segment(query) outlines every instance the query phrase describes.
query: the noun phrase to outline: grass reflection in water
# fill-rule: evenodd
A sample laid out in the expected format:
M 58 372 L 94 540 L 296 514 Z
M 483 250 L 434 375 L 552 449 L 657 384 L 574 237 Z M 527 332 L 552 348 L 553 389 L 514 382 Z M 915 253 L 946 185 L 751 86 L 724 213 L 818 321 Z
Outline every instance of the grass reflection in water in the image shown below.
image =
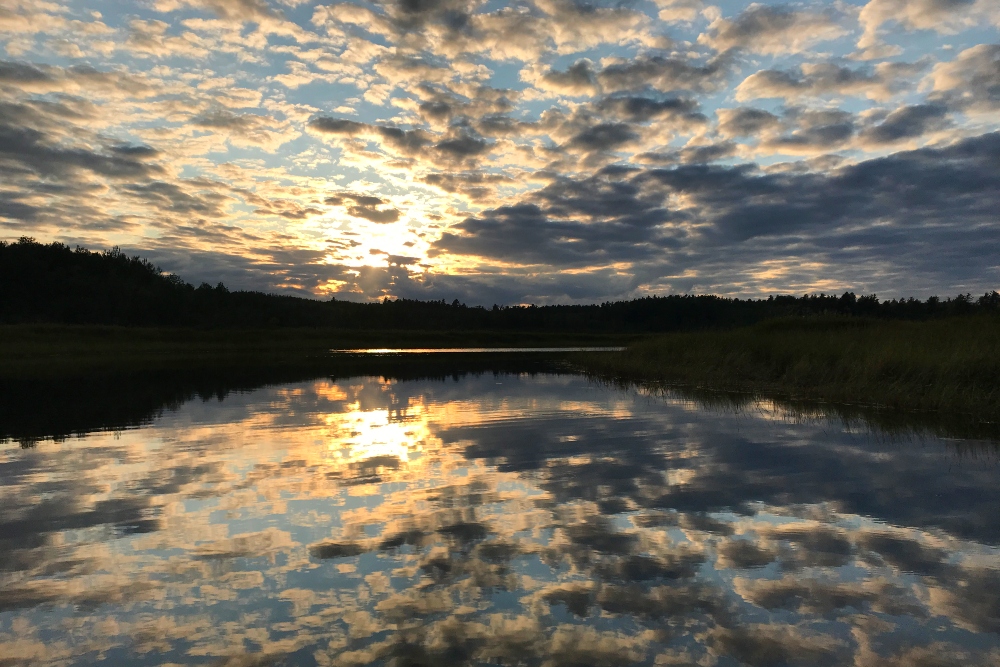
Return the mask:
M 789 422 L 776 411 L 734 414 L 705 411 L 690 401 L 642 396 L 572 375 L 483 374 L 440 380 L 391 381 L 373 377 L 297 382 L 204 400 L 180 402 L 142 428 L 0 449 L 0 655 L 16 664 L 132 664 L 449 665 L 804 664 L 995 664 L 1000 658 L 1000 473 L 994 459 L 966 460 L 936 440 L 904 444 L 877 441 L 828 422 Z

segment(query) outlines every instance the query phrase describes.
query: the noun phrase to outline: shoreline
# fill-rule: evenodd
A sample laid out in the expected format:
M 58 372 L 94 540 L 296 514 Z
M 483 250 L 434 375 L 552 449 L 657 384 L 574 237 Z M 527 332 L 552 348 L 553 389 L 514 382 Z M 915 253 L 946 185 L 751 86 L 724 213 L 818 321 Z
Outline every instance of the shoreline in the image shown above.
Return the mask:
M 636 335 L 485 331 L 431 331 L 409 330 L 365 331 L 310 328 L 234 329 L 209 329 L 52 325 L 22 325 L 0 325 L 0 380 L 32 380 L 63 375 L 140 372 L 186 368 L 196 370 L 227 369 L 246 366 L 257 368 L 314 368 L 319 372 L 342 365 L 332 356 L 331 351 L 373 348 L 501 348 L 624 347 L 640 338 Z
M 471 357 L 505 356 L 460 353 L 442 365 L 442 355 L 333 355 L 330 351 L 363 348 L 484 348 L 627 347 L 622 352 L 555 352 L 545 361 L 557 361 L 596 380 L 662 395 L 676 394 L 740 409 L 751 401 L 770 399 L 804 415 L 818 410 L 865 421 L 878 414 L 877 422 L 909 421 L 948 422 L 947 432 L 1000 433 L 1000 317 L 966 317 L 914 322 L 830 317 L 774 320 L 743 328 L 663 334 L 658 336 L 477 331 L 386 331 L 366 332 L 323 329 L 194 329 L 45 325 L 0 325 L 0 382 L 13 392 L 19 383 L 43 385 L 82 378 L 141 376 L 163 372 L 223 378 L 238 373 L 268 377 L 344 376 L 358 373 L 447 375 L 457 369 L 515 371 L 520 365 L 536 370 L 545 355 L 534 353 L 499 362 Z
M 1000 319 L 993 317 L 953 318 L 920 322 L 862 320 L 842 318 L 782 319 L 736 329 L 668 334 L 633 343 L 621 354 L 583 359 L 585 370 L 596 378 L 658 390 L 706 391 L 739 394 L 794 403 L 827 404 L 867 410 L 951 414 L 973 422 L 1000 422 Z

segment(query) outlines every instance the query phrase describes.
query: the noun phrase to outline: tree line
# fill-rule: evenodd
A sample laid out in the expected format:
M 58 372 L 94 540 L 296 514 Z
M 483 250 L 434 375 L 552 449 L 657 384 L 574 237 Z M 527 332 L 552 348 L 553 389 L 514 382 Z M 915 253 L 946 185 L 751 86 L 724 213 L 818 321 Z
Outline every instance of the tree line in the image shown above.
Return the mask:
M 222 284 L 193 286 L 138 256 L 129 256 L 116 248 L 100 252 L 23 238 L 13 243 L 0 242 L 0 323 L 48 323 L 139 326 L 234 327 L 319 327 L 343 329 L 550 331 L 557 332 L 644 333 L 740 326 L 778 317 L 832 314 L 875 318 L 922 319 L 979 313 L 1000 313 L 1000 295 L 995 290 L 977 298 L 967 294 L 946 298 L 879 300 L 876 295 L 779 295 L 761 299 L 744 299 L 705 295 L 655 296 L 590 305 L 470 306 L 458 302 L 393 299 L 364 303 L 332 299 L 327 301 L 250 291 L 230 291 Z

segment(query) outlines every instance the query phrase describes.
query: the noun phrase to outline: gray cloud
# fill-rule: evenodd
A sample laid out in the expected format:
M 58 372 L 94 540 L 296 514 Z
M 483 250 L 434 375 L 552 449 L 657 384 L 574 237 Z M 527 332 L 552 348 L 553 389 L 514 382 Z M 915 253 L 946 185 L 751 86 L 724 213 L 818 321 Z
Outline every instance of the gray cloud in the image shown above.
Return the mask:
M 841 279 L 858 286 L 868 279 L 866 267 L 878 263 L 887 285 L 913 285 L 912 275 L 922 275 L 925 285 L 967 285 L 971 292 L 990 288 L 998 278 L 994 258 L 1000 246 L 983 239 L 998 237 L 994 213 L 1000 201 L 988 184 L 1000 177 L 1000 135 L 992 134 L 969 139 L 948 148 L 916 150 L 848 166 L 832 173 L 761 173 L 748 164 L 736 167 L 680 166 L 669 169 L 611 169 L 587 180 L 558 180 L 518 204 L 490 210 L 456 225 L 432 245 L 432 252 L 475 256 L 484 260 L 548 266 L 553 269 L 620 262 L 630 263 L 633 283 L 668 280 L 693 266 L 700 266 L 711 285 L 743 284 L 760 261 L 792 257 L 837 267 Z M 740 262 L 711 265 L 708 257 L 740 257 Z M 682 196 L 688 205 L 679 210 L 669 206 L 671 195 Z M 825 279 L 822 267 L 811 278 Z
M 481 200 L 493 194 L 499 185 L 508 184 L 514 182 L 511 177 L 501 174 L 491 174 L 478 171 L 468 172 L 445 172 L 429 174 L 420 178 L 421 181 L 450 193 L 459 193 L 474 200 Z
M 142 178 L 162 172 L 162 167 L 142 160 L 150 154 L 130 154 L 111 148 L 104 150 L 81 147 L 67 147 L 41 131 L 21 125 L 15 125 L 3 121 L 8 112 L 18 110 L 8 107 L 0 110 L 0 170 L 27 169 L 40 175 L 68 177 L 75 172 L 86 171 L 113 179 Z
M 401 213 L 395 208 L 390 205 L 386 208 L 378 208 L 389 203 L 380 197 L 347 192 L 343 192 L 324 199 L 325 204 L 339 206 L 345 205 L 345 200 L 353 201 L 354 205 L 347 205 L 347 211 L 351 216 L 364 219 L 374 223 L 385 224 L 395 222 L 401 217 Z
M 981 112 L 988 112 L 1000 108 L 1000 44 L 982 44 L 963 50 L 954 61 L 937 64 L 928 78 L 933 85 L 932 98 L 943 102 L 956 109 Z
M 573 95 L 586 95 L 595 93 L 597 89 L 597 77 L 591 61 L 583 58 L 569 66 L 565 71 L 551 70 L 542 75 L 541 80 L 545 88 L 557 92 Z
M 731 20 L 720 18 L 711 23 L 708 31 L 699 37 L 699 41 L 721 52 L 733 49 L 744 49 L 765 53 L 796 53 L 813 44 L 835 38 L 846 33 L 836 16 L 830 11 L 822 13 L 795 10 L 786 5 L 764 5 L 755 3 L 738 16 Z
M 671 98 L 660 100 L 647 97 L 628 95 L 608 97 L 601 100 L 594 106 L 598 111 L 612 114 L 617 117 L 632 122 L 647 122 L 656 118 L 665 117 L 681 118 L 696 124 L 704 123 L 707 119 L 698 112 L 699 104 L 694 100 L 682 98 Z
M 321 134 L 349 137 L 364 136 L 374 138 L 406 155 L 416 154 L 432 142 L 431 135 L 421 129 L 405 130 L 392 126 L 367 124 L 349 120 L 326 117 L 319 117 L 310 121 L 308 125 L 311 129 Z
M 760 135 L 763 131 L 772 130 L 779 126 L 781 122 L 779 117 L 765 110 L 745 107 L 730 109 L 721 109 L 716 112 L 719 118 L 718 127 L 719 133 L 724 136 L 735 137 L 748 136 L 752 137 Z
M 826 95 L 860 95 L 875 99 L 887 99 L 904 88 L 906 78 L 916 74 L 923 66 L 904 63 L 882 63 L 875 68 L 865 69 L 853 69 L 831 63 L 809 63 L 801 65 L 800 73 L 781 70 L 761 70 L 747 77 L 735 90 L 737 100 L 773 97 L 789 100 Z
M 603 123 L 588 128 L 574 136 L 568 144 L 572 147 L 600 151 L 609 150 L 637 140 L 639 136 L 630 125 L 623 123 Z
M 435 144 L 435 148 L 460 159 L 480 155 L 490 150 L 490 145 L 486 140 L 466 134 L 462 134 L 452 138 L 443 140 Z
M 648 55 L 609 64 L 596 74 L 597 80 L 605 91 L 630 91 L 641 90 L 647 87 L 666 92 L 677 91 L 712 91 L 720 87 L 729 73 L 732 59 L 725 55 L 719 56 L 700 65 L 686 59 L 654 55 Z
M 175 183 L 160 181 L 153 181 L 148 183 L 136 184 L 128 184 L 123 187 L 124 191 L 132 196 L 142 200 L 150 207 L 164 211 L 185 214 L 198 214 L 213 217 L 224 217 L 224 205 L 230 201 L 230 197 L 212 192 L 197 192 L 192 194 L 189 189 Z
M 324 117 L 318 117 L 308 123 L 309 128 L 322 135 L 330 135 L 351 138 L 358 137 L 375 140 L 385 147 L 404 156 L 428 159 L 432 162 L 438 162 L 443 164 L 466 163 L 473 165 L 491 150 L 493 145 L 467 128 L 456 128 L 444 135 L 435 135 L 420 129 L 406 130 L 391 126 L 367 124 L 349 120 Z
M 882 122 L 864 131 L 861 135 L 862 140 L 877 144 L 889 144 L 908 139 L 918 138 L 931 131 L 943 129 L 950 125 L 947 106 L 937 104 L 921 104 L 901 107 L 888 114 Z
M 830 150 L 844 146 L 854 135 L 857 129 L 855 116 L 849 112 L 837 110 L 807 110 L 793 109 L 786 113 L 785 121 L 791 128 L 790 132 L 769 140 L 766 145 L 773 150 L 792 153 L 802 152 L 810 154 L 818 150 Z
M 894 173 L 870 176 L 893 192 L 842 191 L 843 177 L 874 155 L 931 144 L 941 149 L 958 138 L 995 129 L 1000 100 L 1000 47 L 969 31 L 932 49 L 926 40 L 1000 20 L 990 0 L 870 0 L 856 12 L 841 4 L 711 6 L 691 0 L 637 4 L 612 0 L 536 0 L 503 7 L 476 0 L 380 0 L 374 4 L 336 3 L 307 10 L 295 0 L 160 0 L 121 23 L 18 5 L 0 14 L 10 56 L 0 62 L 0 224 L 11 238 L 24 233 L 97 247 L 126 241 L 161 253 L 168 242 L 185 250 L 210 242 L 221 259 L 204 269 L 240 286 L 234 266 L 246 267 L 248 284 L 307 290 L 341 281 L 351 294 L 503 294 L 505 299 L 605 297 L 694 288 L 740 294 L 846 285 L 898 286 L 907 265 L 916 291 L 936 281 L 965 290 L 992 280 L 998 268 L 975 247 L 969 267 L 935 264 L 930 245 L 956 257 L 966 245 L 964 230 L 945 222 L 955 207 L 983 230 L 992 223 L 964 209 L 989 196 L 972 192 L 930 199 L 926 209 L 908 200 Z M 395 267 L 368 267 L 360 275 L 313 266 L 281 266 L 271 246 L 303 244 L 315 249 L 323 230 L 293 222 L 341 214 L 333 261 L 364 262 L 371 247 L 349 227 L 396 224 L 407 236 Z M 746 197 L 741 204 L 695 186 L 701 179 Z M 328 192 L 337 189 L 364 188 L 366 201 Z M 899 39 L 903 30 L 932 29 L 917 41 Z M 858 18 L 863 29 L 861 53 L 852 53 Z M 334 98 L 315 97 L 320 84 L 337 87 Z M 822 206 L 815 202 L 832 188 L 841 194 Z M 437 276 L 437 265 L 464 273 L 460 276 Z M 905 153 L 893 169 L 912 163 L 917 153 Z M 873 204 L 884 199 L 912 217 Z M 410 273 L 410 251 L 425 264 Z M 229 257 L 241 252 L 254 259 L 242 265 Z M 574 274 L 547 274 L 546 263 Z M 925 226 L 901 232 L 908 218 Z M 392 199 L 376 195 L 392 181 Z M 438 260 L 420 257 L 429 243 Z M 762 165 L 717 166 L 740 160 Z M 197 69 L 178 63 L 199 58 Z

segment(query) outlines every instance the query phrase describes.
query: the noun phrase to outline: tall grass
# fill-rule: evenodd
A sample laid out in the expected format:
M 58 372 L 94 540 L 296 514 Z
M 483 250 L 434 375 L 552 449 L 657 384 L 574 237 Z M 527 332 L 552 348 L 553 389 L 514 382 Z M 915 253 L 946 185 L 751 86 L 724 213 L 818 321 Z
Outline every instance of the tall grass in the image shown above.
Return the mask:
M 909 410 L 927 410 L 967 414 L 986 420 L 1000 419 L 1000 317 L 963 317 L 917 322 L 824 317 L 771 320 L 741 329 L 670 334 L 634 343 L 621 353 L 591 358 L 585 363 L 590 371 L 609 378 L 665 386 L 671 385 L 748 392 L 782 398 L 814 400 Z

